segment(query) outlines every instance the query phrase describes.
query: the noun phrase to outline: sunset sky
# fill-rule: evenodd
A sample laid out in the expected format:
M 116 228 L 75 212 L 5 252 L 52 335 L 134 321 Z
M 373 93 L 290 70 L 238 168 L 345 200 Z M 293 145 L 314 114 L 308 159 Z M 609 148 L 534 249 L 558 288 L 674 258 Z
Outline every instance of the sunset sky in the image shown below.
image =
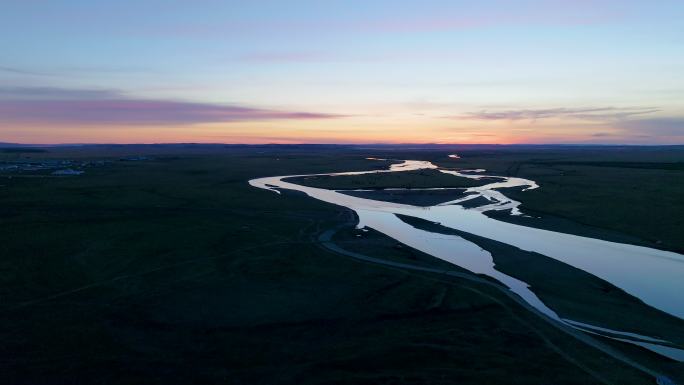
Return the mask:
M 177 142 L 272 143 L 572 143 L 684 144 L 684 1 L 585 1 L 411 1 L 391 0 L 371 1 L 67 0 L 3 0 L 0 15 L 0 142 L 43 143 L 164 143 Z

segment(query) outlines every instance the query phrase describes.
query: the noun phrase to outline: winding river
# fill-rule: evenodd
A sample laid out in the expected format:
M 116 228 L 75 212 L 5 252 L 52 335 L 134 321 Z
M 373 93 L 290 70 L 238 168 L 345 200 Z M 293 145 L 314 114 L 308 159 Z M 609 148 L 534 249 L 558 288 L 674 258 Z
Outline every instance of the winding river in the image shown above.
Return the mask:
M 519 209 L 520 203 L 507 197 L 498 188 L 519 187 L 526 190 L 540 187 L 533 181 L 521 178 L 484 175 L 484 170 L 444 170 L 429 162 L 407 160 L 392 165 L 386 170 L 267 177 L 250 180 L 252 186 L 280 193 L 279 189 L 299 190 L 313 198 L 352 209 L 359 217 L 359 228 L 367 227 L 372 228 L 408 246 L 459 266 L 476 274 L 486 275 L 499 281 L 535 308 L 552 319 L 583 331 L 638 345 L 684 363 L 684 350 L 674 347 L 666 341 L 646 336 L 604 328 L 562 318 L 539 299 L 527 283 L 496 270 L 492 255 L 475 244 L 455 235 L 447 235 L 418 229 L 402 221 L 396 214 L 409 216 L 439 223 L 443 226 L 494 240 L 525 250 L 539 253 L 585 271 L 618 287 L 649 305 L 684 320 L 684 256 L 676 253 L 523 226 L 492 219 L 483 213 L 493 210 L 510 210 L 511 215 L 522 215 Z M 324 175 L 331 176 L 410 171 L 420 169 L 434 169 L 444 173 L 472 179 L 495 178 L 493 183 L 467 189 L 463 198 L 427 207 L 408 205 L 352 196 L 338 191 L 304 186 L 286 181 L 288 178 Z M 485 198 L 489 203 L 478 207 L 467 209 L 458 204 L 479 197 Z

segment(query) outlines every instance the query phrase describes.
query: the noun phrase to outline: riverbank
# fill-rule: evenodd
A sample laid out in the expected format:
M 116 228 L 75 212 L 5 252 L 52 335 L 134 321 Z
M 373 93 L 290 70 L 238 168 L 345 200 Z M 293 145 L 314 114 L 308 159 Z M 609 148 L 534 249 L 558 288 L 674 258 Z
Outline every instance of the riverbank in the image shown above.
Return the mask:
M 491 253 L 497 270 L 530 284 L 531 289 L 562 318 L 610 329 L 643 334 L 671 342 L 676 346 L 684 346 L 684 321 L 678 318 L 650 307 L 617 287 L 581 270 L 540 254 L 519 249 L 506 244 L 472 234 L 445 227 L 435 223 L 407 216 L 399 215 L 402 220 L 418 228 L 438 233 L 456 235 L 476 244 Z

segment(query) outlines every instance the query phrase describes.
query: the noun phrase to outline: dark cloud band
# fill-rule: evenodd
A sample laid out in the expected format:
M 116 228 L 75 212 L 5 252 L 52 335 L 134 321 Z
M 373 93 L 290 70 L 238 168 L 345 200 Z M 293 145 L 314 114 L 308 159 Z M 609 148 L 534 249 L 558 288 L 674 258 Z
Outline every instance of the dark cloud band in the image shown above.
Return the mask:
M 523 109 L 496 111 L 483 111 L 473 112 L 458 116 L 452 118 L 464 119 L 483 120 L 533 120 L 553 118 L 571 118 L 587 120 L 600 120 L 598 121 L 625 119 L 631 116 L 647 114 L 658 112 L 660 109 L 643 107 L 633 108 L 599 107 L 592 107 L 588 108 L 561 108 L 539 109 Z
M 160 125 L 279 120 L 303 120 L 340 118 L 344 115 L 309 112 L 273 110 L 232 105 L 165 100 L 152 100 L 127 97 L 115 91 L 105 90 L 73 90 L 54 88 L 2 88 L 0 92 L 0 122 L 32 123 L 117 124 L 139 124 Z

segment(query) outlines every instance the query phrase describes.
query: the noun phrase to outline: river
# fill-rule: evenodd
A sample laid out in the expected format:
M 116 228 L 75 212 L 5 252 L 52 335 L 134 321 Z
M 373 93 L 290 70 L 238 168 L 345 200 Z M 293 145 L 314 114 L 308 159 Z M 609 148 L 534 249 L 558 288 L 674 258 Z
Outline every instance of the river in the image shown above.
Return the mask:
M 605 333 L 627 336 L 631 339 L 615 339 L 635 344 L 684 363 L 684 351 L 656 338 L 599 327 L 561 318 L 538 298 L 527 283 L 496 270 L 492 255 L 473 243 L 455 235 L 448 235 L 417 229 L 398 218 L 399 214 L 435 222 L 447 227 L 501 242 L 524 250 L 538 253 L 560 261 L 594 275 L 618 287 L 649 305 L 684 320 L 684 301 L 681 296 L 684 291 L 684 256 L 676 253 L 638 246 L 607 241 L 513 224 L 493 219 L 483 213 L 492 210 L 510 210 L 511 215 L 523 215 L 519 209 L 520 203 L 507 197 L 498 188 L 519 187 L 525 190 L 540 188 L 534 181 L 521 178 L 484 175 L 485 170 L 443 170 L 430 162 L 407 160 L 392 165 L 386 170 L 267 177 L 250 180 L 252 186 L 280 193 L 279 189 L 302 191 L 312 198 L 353 209 L 359 217 L 359 228 L 367 227 L 372 228 L 408 246 L 459 266 L 476 274 L 482 274 L 496 279 L 548 317 L 584 331 L 611 337 Z M 304 186 L 286 181 L 289 178 L 307 176 L 327 175 L 331 176 L 410 171 L 421 169 L 434 169 L 447 174 L 474 179 L 496 178 L 494 182 L 482 186 L 466 189 L 467 197 L 427 207 L 381 201 L 348 195 L 338 191 Z M 474 208 L 467 209 L 459 205 L 462 201 L 483 197 L 491 203 Z

